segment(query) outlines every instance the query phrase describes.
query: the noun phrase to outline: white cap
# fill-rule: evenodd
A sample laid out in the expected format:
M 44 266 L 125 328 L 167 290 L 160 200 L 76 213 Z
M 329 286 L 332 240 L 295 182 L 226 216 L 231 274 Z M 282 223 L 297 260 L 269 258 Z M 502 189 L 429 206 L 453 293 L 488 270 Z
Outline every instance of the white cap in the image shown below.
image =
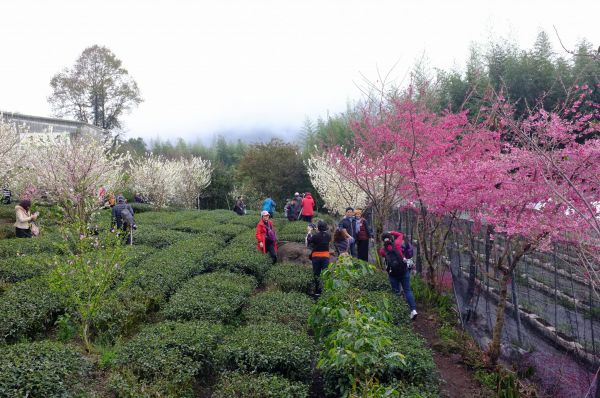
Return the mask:
M 268 211 L 264 210 L 261 212 L 261 216 L 270 215 Z
M 296 196 L 299 196 L 299 193 L 297 192 L 296 191 L 294 195 Z

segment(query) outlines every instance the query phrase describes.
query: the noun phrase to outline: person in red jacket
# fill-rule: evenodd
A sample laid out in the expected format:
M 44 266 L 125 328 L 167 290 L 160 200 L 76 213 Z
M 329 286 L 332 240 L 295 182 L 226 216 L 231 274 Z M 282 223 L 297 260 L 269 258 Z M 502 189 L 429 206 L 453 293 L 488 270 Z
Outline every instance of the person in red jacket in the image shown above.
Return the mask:
M 310 193 L 306 193 L 304 198 L 302 199 L 301 206 L 301 219 L 310 223 L 311 222 L 314 215 L 314 211 L 315 203 Z
M 273 223 L 270 219 L 269 211 L 261 211 L 261 220 L 257 223 L 256 230 L 257 247 L 258 251 L 264 253 L 268 252 L 272 259 L 272 264 L 276 263 L 277 259 L 277 241 Z

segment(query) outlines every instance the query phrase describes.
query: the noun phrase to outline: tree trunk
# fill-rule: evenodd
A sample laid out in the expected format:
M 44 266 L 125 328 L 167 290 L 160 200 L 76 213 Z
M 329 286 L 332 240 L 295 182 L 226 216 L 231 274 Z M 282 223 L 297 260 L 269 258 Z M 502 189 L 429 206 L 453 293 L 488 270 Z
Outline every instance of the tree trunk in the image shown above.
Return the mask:
M 503 270 L 503 275 L 500 284 L 500 297 L 496 309 L 496 322 L 494 326 L 492 342 L 488 350 L 488 354 L 492 365 L 496 364 L 500 354 L 500 347 L 504 321 L 506 303 L 508 287 L 511 273 Z

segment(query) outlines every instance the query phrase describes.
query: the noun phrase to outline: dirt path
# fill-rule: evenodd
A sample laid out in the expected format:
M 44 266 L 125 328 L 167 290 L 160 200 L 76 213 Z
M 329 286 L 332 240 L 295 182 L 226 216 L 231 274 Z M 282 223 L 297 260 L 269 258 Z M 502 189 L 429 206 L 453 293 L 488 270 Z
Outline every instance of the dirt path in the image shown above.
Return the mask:
M 484 390 L 473 378 L 472 372 L 462 365 L 460 355 L 456 354 L 448 356 L 436 350 L 436 344 L 440 341 L 437 333 L 438 327 L 434 319 L 424 312 L 419 314 L 413 325 L 416 332 L 420 334 L 426 341 L 428 346 L 433 352 L 433 357 L 441 377 L 440 392 L 442 398 L 479 398 L 488 397 L 489 393 Z

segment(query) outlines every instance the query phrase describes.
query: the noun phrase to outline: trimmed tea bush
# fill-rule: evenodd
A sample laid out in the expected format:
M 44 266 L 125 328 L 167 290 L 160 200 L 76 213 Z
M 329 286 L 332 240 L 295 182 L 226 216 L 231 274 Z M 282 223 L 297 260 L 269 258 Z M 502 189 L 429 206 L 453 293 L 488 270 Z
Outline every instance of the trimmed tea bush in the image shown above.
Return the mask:
M 119 396 L 129 396 L 127 390 L 132 388 L 132 381 L 155 385 L 156 389 L 167 395 L 181 396 L 189 394 L 194 379 L 199 376 L 209 376 L 215 369 L 215 351 L 217 344 L 223 334 L 223 327 L 217 324 L 197 321 L 182 323 L 168 321 L 147 327 L 127 343 L 123 347 L 117 354 L 115 364 L 119 370 L 120 375 L 114 375 L 110 382 L 110 389 Z
M 302 293 L 292 292 L 287 293 L 278 291 L 268 291 L 256 295 L 252 297 L 248 306 L 244 311 L 244 318 L 250 323 L 261 324 L 267 322 L 273 322 L 286 324 L 295 329 L 308 329 L 308 320 L 313 302 L 311 298 Z
M 145 259 L 135 270 L 139 275 L 134 282 L 144 289 L 154 302 L 160 303 L 173 293 L 188 279 L 211 269 L 214 262 L 213 256 L 220 251 L 224 243 L 215 239 L 213 235 L 188 235 L 187 239 L 169 247 L 159 251 Z
M 0 260 L 0 283 L 14 283 L 29 279 L 36 276 L 42 275 L 52 268 L 51 259 L 48 255 L 43 254 L 41 255 L 27 255 L 10 257 Z
M 134 232 L 133 239 L 135 244 L 151 246 L 157 249 L 161 249 L 163 248 L 185 240 L 190 238 L 190 235 L 184 232 L 157 228 L 150 226 L 141 226 Z
M 216 268 L 232 272 L 248 274 L 255 276 L 259 283 L 263 282 L 267 272 L 271 265 L 271 259 L 269 255 L 259 252 L 256 248 L 256 240 L 253 240 L 253 246 L 246 245 L 241 246 L 233 242 L 220 253 L 214 257 L 214 261 Z
M 44 253 L 58 253 L 60 250 L 57 244 L 57 237 L 45 235 L 31 239 L 6 239 L 0 240 L 0 258 L 9 258 L 20 255 L 28 255 Z
M 292 382 L 281 376 L 257 373 L 226 372 L 220 378 L 214 390 L 211 398 L 229 398 L 233 397 L 242 398 L 277 398 L 281 397 L 292 398 L 308 398 L 309 389 L 306 384 L 299 382 Z
M 391 291 L 389 279 L 387 273 L 377 270 L 372 273 L 360 276 L 360 277 L 353 281 L 353 286 L 358 288 L 362 290 L 377 291 Z
M 0 300 L 0 342 L 12 342 L 45 330 L 48 326 L 53 324 L 56 317 L 64 308 L 60 297 L 51 291 L 45 277 L 34 277 L 34 278 L 15 284 L 3 294 Z
M 306 235 L 306 231 L 303 233 L 287 233 L 285 232 L 278 235 L 279 240 L 281 241 L 294 242 L 301 243 L 305 244 Z
M 253 277 L 225 272 L 216 272 L 198 276 L 189 281 L 171 297 L 163 312 L 168 319 L 180 319 L 184 320 L 195 319 L 230 322 L 236 317 L 256 286 L 256 282 Z
M 60 397 L 79 396 L 83 391 L 83 385 L 88 380 L 88 376 L 91 366 L 76 348 L 70 346 L 48 341 L 31 343 L 22 343 L 0 348 L 0 397 Z
M 315 357 L 315 350 L 312 340 L 306 333 L 295 331 L 285 325 L 270 323 L 265 323 L 258 325 L 252 324 L 239 329 L 224 339 L 218 350 L 221 363 L 228 369 L 233 370 L 237 369 L 249 372 L 265 372 L 282 375 L 293 380 L 306 381 L 311 375 L 311 365 Z
M 131 245 L 126 247 L 126 254 L 127 258 L 125 266 L 128 267 L 135 267 L 137 266 L 149 257 L 156 252 L 156 249 L 150 246 L 136 244 L 132 246 Z
M 300 264 L 281 263 L 277 263 L 267 271 L 266 280 L 265 284 L 276 288 L 284 292 L 288 292 L 295 291 L 309 294 L 312 290 L 313 284 L 313 275 L 311 269 Z

